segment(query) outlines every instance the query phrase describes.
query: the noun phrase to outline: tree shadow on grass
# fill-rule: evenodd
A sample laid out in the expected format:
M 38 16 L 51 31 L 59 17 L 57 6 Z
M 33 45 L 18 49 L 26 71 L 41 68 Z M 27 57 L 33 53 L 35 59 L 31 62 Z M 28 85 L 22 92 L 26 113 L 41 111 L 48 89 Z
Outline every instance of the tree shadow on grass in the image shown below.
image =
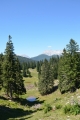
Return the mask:
M 0 108 L 0 120 L 8 120 L 10 118 L 14 119 L 19 117 L 23 117 L 31 114 L 37 111 L 28 110 L 24 110 L 20 108 L 11 108 L 4 106 L 1 105 Z M 21 118 L 20 120 L 25 120 L 25 118 Z M 31 117 L 33 116 L 28 116 Z
M 30 106 L 30 107 L 36 104 L 40 104 L 44 103 L 44 100 L 40 101 L 40 99 L 39 101 L 37 97 L 37 100 L 33 102 L 30 102 L 26 99 L 20 98 L 16 98 L 13 100 L 21 104 L 22 105 L 26 106 Z
M 30 107 L 34 105 L 35 104 L 40 104 L 44 103 L 44 100 L 40 101 L 39 98 L 36 98 L 36 101 L 32 102 L 30 102 L 26 99 L 22 98 L 13 98 L 12 101 L 19 103 L 24 106 L 30 106 Z M 0 99 L 6 100 L 10 100 L 8 98 L 1 96 L 0 95 Z
M 58 87 L 58 85 L 54 86 L 53 86 L 52 90 L 45 94 L 46 95 L 52 94 L 53 92 L 57 91 Z
M 0 99 L 6 100 L 8 99 L 2 96 L 0 96 Z
M 58 87 L 58 85 L 57 85 L 53 87 L 53 92 L 57 91 Z
M 23 117 L 24 118 L 20 118 L 18 119 L 23 120 L 31 118 L 33 113 L 36 112 L 36 108 L 35 110 L 24 110 L 20 108 L 11 108 L 4 105 L 0 105 L 0 120 L 8 120 L 9 118 L 14 119 L 15 119 L 19 117 Z M 41 101 L 37 98 L 36 97 L 36 101 L 32 102 L 27 101 L 27 99 L 19 98 L 15 98 L 11 100 L 18 103 L 19 103 L 24 106 L 27 107 L 27 106 L 31 107 L 36 104 L 40 104 L 44 103 L 44 99 L 43 101 Z M 0 99 L 6 100 L 10 100 L 2 96 L 0 96 Z

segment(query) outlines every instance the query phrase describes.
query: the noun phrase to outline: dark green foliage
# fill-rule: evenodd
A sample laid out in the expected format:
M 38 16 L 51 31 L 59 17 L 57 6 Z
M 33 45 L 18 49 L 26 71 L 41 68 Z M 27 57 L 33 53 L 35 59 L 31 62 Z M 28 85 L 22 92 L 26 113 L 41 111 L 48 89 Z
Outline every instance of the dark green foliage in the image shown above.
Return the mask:
M 65 106 L 64 109 L 63 109 L 65 114 L 71 114 L 75 115 L 80 114 L 80 105 L 77 104 L 73 105 L 68 104 L 68 105 Z
M 66 49 L 63 50 L 63 54 L 61 58 L 60 57 L 59 66 L 59 75 L 58 73 L 59 77 L 59 88 L 62 94 L 63 93 L 68 91 L 73 92 L 77 89 L 75 88 L 79 88 L 80 86 L 80 58 L 79 54 L 74 50 L 78 50 L 78 46 L 75 41 L 71 39 L 70 42 L 69 46 L 68 44 L 66 48 Z
M 16 56 L 14 52 L 14 49 L 13 44 L 11 40 L 11 36 L 9 34 L 9 40 L 6 45 L 5 53 L 4 54 L 3 69 L 3 87 L 4 87 L 7 94 L 9 96 L 12 98 L 14 93 L 18 94 L 22 94 L 23 91 L 24 93 L 24 86 L 20 70 L 20 65 L 18 60 L 16 60 Z
M 36 65 L 36 67 L 38 74 L 38 78 L 40 79 L 41 70 L 41 66 L 39 60 Z
M 3 58 L 3 54 L 1 52 L 0 57 L 0 91 L 3 85 L 2 74 L 3 76 L 3 69 L 2 71 L 3 67 L 2 69 Z
M 27 77 L 26 70 L 27 69 L 23 68 L 23 77 Z
M 3 69 L 3 84 L 5 89 L 7 93 L 8 96 L 10 92 L 10 97 L 12 98 L 13 91 L 14 87 L 12 86 L 14 86 L 15 74 L 15 55 L 13 51 L 14 51 L 14 49 L 13 44 L 11 40 L 11 36 L 9 36 L 9 41 L 7 42 L 5 51 L 4 56 Z
M 44 107 L 44 113 L 46 113 L 50 111 L 51 109 L 52 111 L 52 108 L 50 104 L 45 104 Z
M 50 58 L 50 62 L 49 60 L 50 64 L 50 65 L 52 68 L 54 79 L 57 79 L 58 77 L 58 67 L 59 59 L 58 55 L 55 59 L 55 57 Z
M 40 70 L 40 62 L 38 61 L 36 67 L 38 73 Z
M 38 88 L 41 95 L 49 94 L 51 91 L 52 93 L 54 81 L 52 70 L 52 69 L 49 64 L 47 60 L 45 59 L 44 63 L 43 64 L 41 69 L 41 73 L 39 77 Z
M 26 63 L 34 61 L 29 58 L 24 57 L 16 55 L 16 56 L 19 60 L 20 63 L 24 63 L 25 62 Z
M 29 63 L 24 63 L 22 64 L 23 68 L 22 66 L 23 73 L 23 77 L 31 77 L 31 72 L 29 70 L 29 65 L 28 67 Z
M 31 71 L 30 73 L 29 69 L 27 69 L 27 76 L 30 77 L 31 77 Z
M 38 78 L 40 79 L 41 71 L 41 67 L 43 63 L 43 61 L 38 61 L 36 66 L 38 74 Z
M 27 68 L 30 68 L 30 62 L 27 63 Z
M 23 77 L 27 77 L 27 73 L 28 65 L 27 63 L 23 62 L 22 67 L 23 73 Z
M 41 72 L 41 67 L 43 63 L 43 61 L 38 61 L 36 65 L 37 72 L 41 73 L 39 72 Z
M 36 62 L 35 61 L 31 61 L 30 64 L 30 68 L 34 69 L 36 66 Z
M 57 103 L 55 107 L 57 108 L 55 109 L 61 109 L 62 107 L 62 105 L 58 104 Z
M 80 55 L 79 54 L 75 54 L 74 59 L 75 64 L 76 63 L 74 67 L 74 71 L 75 83 L 76 88 L 80 88 Z M 76 70 L 75 71 L 75 69 L 76 69 Z
M 70 57 L 69 56 L 64 49 L 64 54 L 63 55 L 60 59 L 59 64 L 59 75 L 58 73 L 59 77 L 59 88 L 62 94 L 63 93 L 69 91 L 71 87 L 70 85 L 73 85 L 71 84 L 72 82 L 73 81 L 69 80 L 69 75 L 70 69 L 69 64 L 70 64 L 68 60 L 69 60 Z M 74 88 L 74 83 L 73 86 Z
M 18 95 L 23 95 L 21 94 L 26 93 L 26 90 L 24 86 L 24 81 L 22 76 L 21 73 L 19 60 L 17 59 L 15 62 L 15 71 L 16 69 L 15 75 L 16 73 L 15 77 L 14 90 L 14 92 Z

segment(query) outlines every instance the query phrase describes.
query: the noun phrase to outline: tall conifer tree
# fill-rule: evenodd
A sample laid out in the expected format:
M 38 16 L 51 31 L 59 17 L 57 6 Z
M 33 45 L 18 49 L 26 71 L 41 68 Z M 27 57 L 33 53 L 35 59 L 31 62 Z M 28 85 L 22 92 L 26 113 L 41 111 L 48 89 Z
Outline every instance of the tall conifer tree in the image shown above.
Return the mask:
M 3 71 L 3 79 L 4 87 L 6 91 L 8 96 L 9 96 L 9 94 L 12 99 L 13 91 L 14 85 L 13 87 L 14 83 L 15 77 L 15 67 L 14 69 L 15 63 L 15 57 L 14 48 L 13 44 L 11 40 L 11 36 L 9 34 L 9 40 L 6 45 L 6 48 L 4 54 L 4 58 Z
M 54 80 L 52 71 L 49 64 L 47 60 L 45 58 L 43 65 L 42 63 L 41 73 L 39 77 L 39 81 L 38 86 L 39 92 L 43 95 L 50 93 L 52 91 L 53 87 Z
M 3 54 L 1 52 L 0 57 L 0 89 L 1 89 L 3 85 L 3 81 L 2 79 L 3 71 L 2 73 L 3 69 L 2 67 L 3 61 Z
M 72 38 L 67 46 L 66 44 L 66 49 L 64 49 L 63 54 L 60 60 L 59 65 L 59 88 L 62 94 L 63 93 L 69 91 L 73 92 L 77 88 L 80 86 L 80 57 L 78 53 L 77 52 L 79 49 L 79 47 L 76 42 L 75 42 Z
M 23 95 L 21 94 L 26 93 L 26 90 L 24 86 L 24 82 L 21 72 L 20 68 L 20 64 L 18 58 L 17 58 L 15 62 L 15 78 L 14 91 L 17 95 Z
M 4 54 L 3 70 L 3 87 L 4 87 L 6 92 L 9 97 L 10 95 L 10 98 L 12 98 L 14 93 L 19 94 L 21 93 L 19 92 L 23 91 L 21 89 L 23 85 L 24 87 L 22 80 L 22 78 L 20 74 L 20 66 L 18 65 L 18 61 L 16 61 L 16 56 L 14 52 L 14 48 L 13 44 L 11 40 L 11 36 L 9 34 L 9 40 L 6 45 L 6 48 Z M 17 88 L 16 90 L 14 89 Z

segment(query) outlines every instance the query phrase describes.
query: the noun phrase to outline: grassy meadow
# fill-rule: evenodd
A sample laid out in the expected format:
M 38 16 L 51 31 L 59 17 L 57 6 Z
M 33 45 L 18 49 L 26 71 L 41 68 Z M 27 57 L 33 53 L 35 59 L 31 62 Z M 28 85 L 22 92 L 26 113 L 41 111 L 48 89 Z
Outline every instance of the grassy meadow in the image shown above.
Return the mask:
M 57 84 L 58 86 L 58 80 L 55 80 L 54 89 L 53 93 L 49 94 L 50 95 L 41 96 L 38 91 L 37 85 L 38 79 L 38 72 L 37 74 L 36 69 L 30 69 L 30 70 L 32 77 L 28 78 L 29 77 L 25 78 L 24 79 L 25 86 L 27 90 L 27 91 L 25 95 L 20 96 L 20 98 L 19 99 L 9 100 L 6 97 L 3 91 L 4 90 L 0 91 L 0 120 L 80 120 L 80 113 L 79 115 L 65 114 L 63 110 L 64 106 L 70 102 L 72 100 L 76 101 L 80 101 L 80 90 L 79 88 L 76 92 L 72 93 L 69 93 L 61 94 L 59 90 Z M 37 101 L 32 103 L 30 103 L 25 99 L 30 96 L 35 96 L 37 99 Z M 45 112 L 45 104 L 49 104 L 52 108 L 53 109 L 46 113 Z

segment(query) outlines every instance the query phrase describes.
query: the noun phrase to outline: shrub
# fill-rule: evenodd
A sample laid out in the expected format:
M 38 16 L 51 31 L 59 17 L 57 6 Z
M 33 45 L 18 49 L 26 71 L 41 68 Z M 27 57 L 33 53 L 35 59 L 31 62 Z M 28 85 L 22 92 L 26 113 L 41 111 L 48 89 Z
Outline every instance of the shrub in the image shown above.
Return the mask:
M 71 105 L 69 104 L 65 106 L 63 110 L 65 114 L 70 113 L 70 111 Z
M 71 105 L 69 104 L 65 106 L 64 109 L 64 113 L 67 114 L 67 113 L 70 114 L 76 115 L 80 113 L 80 105 L 76 104 L 77 105 Z
M 61 109 L 62 107 L 62 105 L 58 104 L 56 105 L 56 109 Z
M 44 107 L 44 113 L 46 113 L 50 111 L 51 109 L 52 111 L 52 108 L 50 104 L 45 104 Z

